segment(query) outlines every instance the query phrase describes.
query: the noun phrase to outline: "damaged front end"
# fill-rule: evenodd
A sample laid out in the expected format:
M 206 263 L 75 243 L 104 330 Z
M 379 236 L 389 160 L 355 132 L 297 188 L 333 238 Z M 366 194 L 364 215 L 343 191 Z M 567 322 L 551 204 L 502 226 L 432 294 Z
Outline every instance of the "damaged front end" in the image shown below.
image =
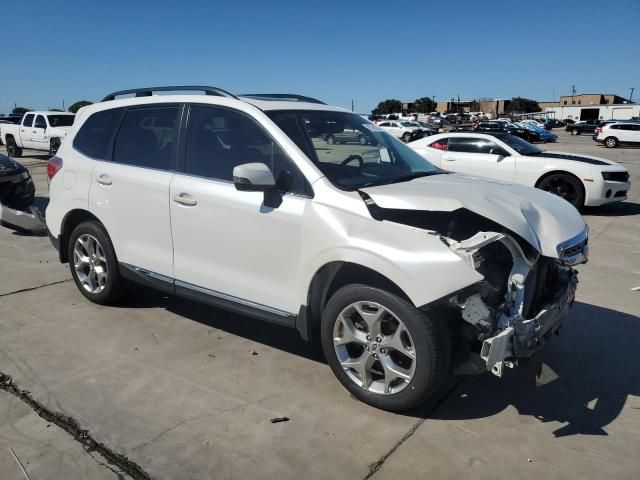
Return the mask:
M 534 247 L 523 235 L 528 231 L 523 223 L 518 233 L 495 221 L 466 208 L 460 208 L 448 211 L 417 210 L 380 207 L 367 193 L 360 193 L 374 219 L 395 222 L 423 229 L 432 235 L 437 236 L 472 268 L 483 276 L 483 280 L 450 295 L 424 308 L 444 307 L 457 318 L 461 318 L 460 327 L 455 334 L 460 340 L 462 358 L 458 358 L 458 373 L 477 373 L 488 370 L 498 376 L 502 375 L 505 366 L 513 367 L 517 359 L 532 357 L 559 328 L 574 300 L 578 281 L 576 272 L 572 267 L 588 260 L 588 228 L 581 220 L 584 230 L 578 235 L 549 249 L 549 234 L 544 239 L 547 255 L 542 255 L 540 245 Z M 546 229 L 554 228 L 547 223 Z
M 502 375 L 505 366 L 512 367 L 516 359 L 530 357 L 545 344 L 548 339 L 559 330 L 562 321 L 574 301 L 577 284 L 577 272 L 570 266 L 586 262 L 586 249 L 587 239 L 585 230 L 584 238 L 576 239 L 562 250 L 558 259 L 548 258 L 538 254 L 534 256 L 525 254 L 519 242 L 509 234 L 494 232 L 480 232 L 465 240 L 458 241 L 442 236 L 443 241 L 472 267 L 484 276 L 485 280 L 456 294 L 448 299 L 449 303 L 460 309 L 462 319 L 471 326 L 470 336 L 481 343 L 479 355 L 488 370 L 498 376 Z

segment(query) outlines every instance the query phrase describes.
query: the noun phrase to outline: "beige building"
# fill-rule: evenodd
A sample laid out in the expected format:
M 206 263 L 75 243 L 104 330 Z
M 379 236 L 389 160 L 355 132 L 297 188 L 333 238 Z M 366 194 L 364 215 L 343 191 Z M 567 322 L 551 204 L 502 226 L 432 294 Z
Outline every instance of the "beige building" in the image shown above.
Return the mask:
M 480 111 L 486 113 L 491 113 L 495 115 L 503 115 L 511 100 L 495 99 L 496 100 L 483 100 L 479 101 L 475 100 L 455 101 L 445 101 L 437 102 L 437 106 L 436 111 L 440 113 L 467 113 Z
M 598 93 L 594 94 L 585 94 L 561 96 L 559 102 L 555 103 L 555 105 L 546 105 L 549 106 L 574 106 L 595 105 L 618 104 L 628 103 L 628 99 L 622 97 L 614 94 L 603 94 Z M 541 102 L 540 106 L 544 110 Z

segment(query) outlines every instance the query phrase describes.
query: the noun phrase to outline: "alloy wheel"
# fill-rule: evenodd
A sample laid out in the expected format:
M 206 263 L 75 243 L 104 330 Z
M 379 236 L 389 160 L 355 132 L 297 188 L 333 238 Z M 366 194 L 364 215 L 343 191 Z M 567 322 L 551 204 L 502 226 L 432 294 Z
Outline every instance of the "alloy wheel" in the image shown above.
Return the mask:
M 546 191 L 562 198 L 571 203 L 575 202 L 578 196 L 578 193 L 575 188 L 572 184 L 566 181 L 561 178 L 554 178 L 547 182 L 546 182 L 541 186 L 542 190 Z
M 403 322 L 392 312 L 381 304 L 365 301 L 360 301 L 351 304 L 341 311 L 334 325 L 333 332 L 333 342 L 336 355 L 347 376 L 357 385 L 370 392 L 383 395 L 395 394 L 405 389 L 413 379 L 416 367 L 416 351 L 410 334 Z
M 79 282 L 86 291 L 92 294 L 96 294 L 102 292 L 106 286 L 108 278 L 108 270 L 106 258 L 104 251 L 98 240 L 93 236 L 89 234 L 83 234 L 78 237 L 74 245 L 73 254 L 74 269 Z

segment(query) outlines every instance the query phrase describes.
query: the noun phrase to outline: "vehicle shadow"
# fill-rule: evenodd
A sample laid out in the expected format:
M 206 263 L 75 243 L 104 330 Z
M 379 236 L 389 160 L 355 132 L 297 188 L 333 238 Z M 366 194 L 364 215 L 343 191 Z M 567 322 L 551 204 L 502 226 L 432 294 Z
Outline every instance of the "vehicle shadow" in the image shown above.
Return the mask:
M 487 374 L 464 378 L 434 411 L 412 411 L 411 415 L 443 420 L 477 419 L 495 415 L 513 405 L 521 415 L 530 415 L 545 423 L 550 422 L 563 424 L 552 433 L 557 437 L 573 435 L 608 435 L 604 428 L 618 417 L 629 395 L 640 396 L 640 357 L 637 353 L 637 346 L 640 340 L 640 317 L 576 301 L 558 339 L 554 337 L 538 357 L 522 368 L 508 369 L 502 379 Z
M 640 214 L 640 204 L 626 201 L 603 205 L 599 207 L 584 207 L 582 213 L 586 215 L 597 216 L 628 216 Z
M 318 362 L 325 363 L 319 339 L 309 343 L 302 340 L 297 330 L 245 316 L 172 295 L 131 283 L 128 287 L 129 293 L 123 301 L 117 306 L 124 308 L 148 308 L 161 307 L 173 313 L 197 322 L 206 326 L 224 331 L 285 352 Z

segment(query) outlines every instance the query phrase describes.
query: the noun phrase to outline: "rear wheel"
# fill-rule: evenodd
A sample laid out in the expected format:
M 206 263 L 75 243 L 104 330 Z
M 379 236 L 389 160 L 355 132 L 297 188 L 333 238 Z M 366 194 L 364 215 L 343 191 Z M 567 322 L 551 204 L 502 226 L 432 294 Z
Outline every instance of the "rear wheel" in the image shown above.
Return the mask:
M 619 143 L 616 137 L 607 137 L 604 142 L 605 146 L 608 148 L 615 148 L 617 147 Z
M 580 131 L 577 129 L 572 129 L 571 133 L 573 134 L 571 135 L 580 135 Z
M 393 411 L 401 411 L 416 407 L 435 394 L 448 372 L 446 340 L 438 326 L 421 311 L 402 298 L 381 289 L 356 284 L 343 287 L 332 296 L 324 311 L 322 321 L 322 345 L 325 356 L 335 375 L 345 388 L 362 401 L 378 408 Z
M 49 154 L 53 156 L 54 155 L 56 154 L 60 146 L 61 142 L 59 138 L 51 138 L 50 143 Z
M 119 273 L 117 258 L 111 242 L 104 228 L 99 222 L 89 221 L 80 224 L 74 229 L 70 237 L 68 248 L 69 265 L 73 279 L 81 293 L 92 302 L 105 305 L 115 302 L 122 295 L 124 280 Z
M 332 135 L 328 135 L 326 138 L 326 142 L 331 145 L 335 144 L 336 142 L 336 140 L 334 136 Z
M 368 144 L 368 140 L 366 136 L 362 135 L 361 134 L 358 138 L 358 141 L 360 145 L 366 145 Z
M 411 133 L 407 132 L 402 135 L 402 140 L 406 143 L 408 143 L 411 139 Z
M 559 174 L 552 174 L 546 177 L 538 184 L 538 188 L 558 196 L 569 202 L 577 208 L 580 209 L 584 204 L 584 192 L 583 187 L 579 179 L 569 174 L 557 173 Z
M 6 139 L 6 146 L 7 154 L 11 157 L 21 157 L 23 152 L 22 148 L 18 147 L 13 137 L 10 137 Z

